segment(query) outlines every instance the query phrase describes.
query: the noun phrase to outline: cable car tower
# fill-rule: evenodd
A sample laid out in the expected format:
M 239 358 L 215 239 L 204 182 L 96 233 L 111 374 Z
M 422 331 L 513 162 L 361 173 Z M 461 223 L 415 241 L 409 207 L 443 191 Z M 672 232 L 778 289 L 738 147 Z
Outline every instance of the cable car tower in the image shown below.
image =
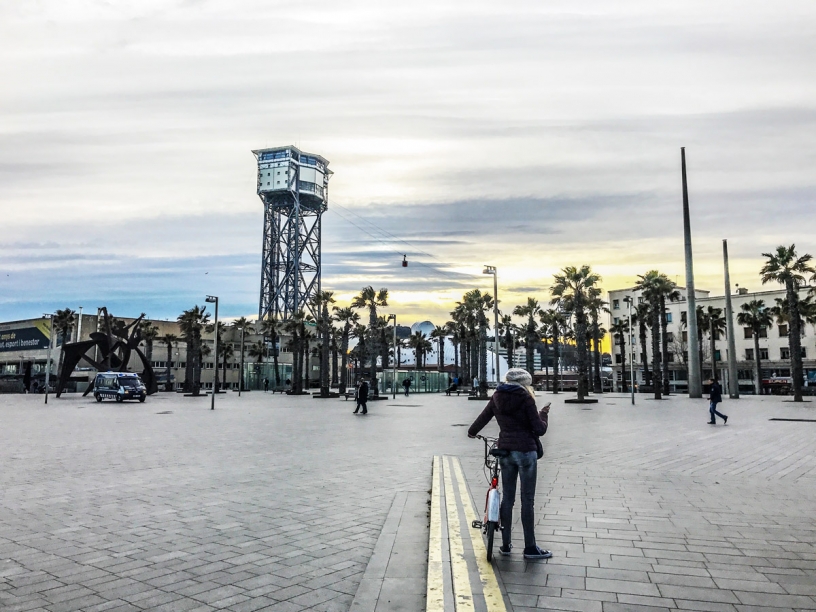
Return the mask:
M 281 322 L 301 310 L 318 317 L 311 300 L 321 289 L 321 218 L 328 205 L 328 182 L 332 173 L 328 168 L 329 162 L 321 156 L 303 152 L 293 146 L 252 150 L 257 160 L 257 193 L 264 205 L 263 249 L 259 313 L 259 321 L 271 316 Z

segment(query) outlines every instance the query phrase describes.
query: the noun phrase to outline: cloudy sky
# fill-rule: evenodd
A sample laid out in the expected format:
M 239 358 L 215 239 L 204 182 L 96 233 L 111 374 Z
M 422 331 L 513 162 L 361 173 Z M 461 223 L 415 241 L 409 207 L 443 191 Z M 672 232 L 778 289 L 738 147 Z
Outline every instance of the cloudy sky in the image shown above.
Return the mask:
M 393 311 L 409 320 L 442 319 L 465 289 L 491 286 L 480 265 L 497 265 L 506 308 L 530 295 L 545 301 L 552 274 L 565 265 L 591 264 L 609 289 L 630 285 L 638 274 L 655 267 L 683 283 L 680 146 L 687 147 L 698 287 L 722 293 L 721 238 L 729 238 L 733 282 L 757 290 L 761 253 L 785 242 L 816 253 L 816 3 L 808 1 L 746 2 L 565 1 L 303 2 L 0 0 L 0 320 L 23 318 L 61 307 L 108 305 L 114 314 L 172 318 L 210 293 L 220 294 L 226 316 L 257 314 L 262 220 L 251 149 L 292 144 L 331 161 L 330 209 L 324 217 L 324 284 L 344 301 L 365 284 L 390 288 Z M 411 266 L 402 269 L 400 253 L 408 253 Z

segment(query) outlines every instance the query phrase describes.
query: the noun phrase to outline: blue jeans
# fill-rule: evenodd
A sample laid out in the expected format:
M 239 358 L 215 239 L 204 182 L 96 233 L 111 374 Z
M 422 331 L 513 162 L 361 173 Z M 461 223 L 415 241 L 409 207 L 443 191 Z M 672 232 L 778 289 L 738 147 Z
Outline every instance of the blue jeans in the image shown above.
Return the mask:
M 532 548 L 536 546 L 535 532 L 534 503 L 537 475 L 537 453 L 533 451 L 526 452 L 518 451 L 510 451 L 509 456 L 500 458 L 503 492 L 500 510 L 503 546 L 508 549 L 511 542 L 511 533 L 513 510 L 516 492 L 516 483 L 520 478 L 521 486 L 521 520 L 524 534 L 525 548 Z
M 726 416 L 717 411 L 716 408 L 718 402 L 710 401 L 710 422 L 716 422 L 715 415 L 721 417 L 725 422 Z

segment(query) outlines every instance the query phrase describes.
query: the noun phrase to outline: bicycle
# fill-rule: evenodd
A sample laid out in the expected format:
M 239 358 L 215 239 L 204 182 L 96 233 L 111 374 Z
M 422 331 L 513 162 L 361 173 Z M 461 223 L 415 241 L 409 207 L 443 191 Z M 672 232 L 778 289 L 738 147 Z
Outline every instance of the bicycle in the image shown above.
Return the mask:
M 485 449 L 484 467 L 489 471 L 489 486 L 486 497 L 484 517 L 482 521 L 476 520 L 472 522 L 472 528 L 481 530 L 487 537 L 486 554 L 488 562 L 492 561 L 492 554 L 495 532 L 502 529 L 500 517 L 501 494 L 499 488 L 499 458 L 507 456 L 509 451 L 496 448 L 497 439 L 479 435 L 475 437 L 484 441 Z

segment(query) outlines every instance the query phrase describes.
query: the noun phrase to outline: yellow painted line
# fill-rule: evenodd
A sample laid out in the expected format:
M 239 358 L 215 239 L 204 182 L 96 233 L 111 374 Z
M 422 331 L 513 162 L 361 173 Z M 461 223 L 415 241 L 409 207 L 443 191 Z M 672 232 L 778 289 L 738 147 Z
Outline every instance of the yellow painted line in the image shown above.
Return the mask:
M 482 584 L 482 589 L 488 612 L 506 612 L 505 602 L 498 584 L 493 565 L 487 561 L 486 547 L 479 531 L 468 529 Z M 469 526 L 477 519 L 471 499 L 468 493 L 460 463 L 458 458 L 453 458 L 452 463 L 456 476 L 460 496 L 464 510 L 467 525 Z M 495 554 L 499 554 L 498 549 L 501 543 L 501 535 L 499 531 L 495 536 L 500 541 L 494 541 L 494 548 Z
M 447 512 L 447 523 L 455 607 L 456 612 L 474 612 L 473 596 L 470 583 L 467 564 L 464 554 L 459 513 L 453 486 L 453 477 L 449 456 L 444 472 L 445 499 Z
M 439 480 L 441 473 L 441 464 L 439 455 L 433 458 L 430 528 L 427 580 L 426 612 L 444 612 L 444 597 L 442 551 L 442 535 L 440 487 Z

